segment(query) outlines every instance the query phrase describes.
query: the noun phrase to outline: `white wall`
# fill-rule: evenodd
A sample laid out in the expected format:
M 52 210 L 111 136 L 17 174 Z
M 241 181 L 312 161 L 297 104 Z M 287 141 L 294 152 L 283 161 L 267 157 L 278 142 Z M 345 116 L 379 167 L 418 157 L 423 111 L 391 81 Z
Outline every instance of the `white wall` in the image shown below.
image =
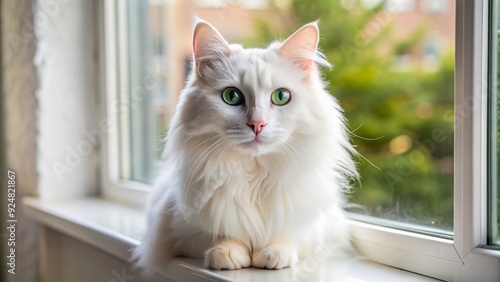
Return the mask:
M 37 39 L 37 49 L 35 62 L 38 72 L 39 86 L 37 91 L 38 103 L 37 126 L 38 130 L 37 145 L 37 168 L 39 173 L 38 190 L 40 198 L 47 200 L 79 197 L 96 193 L 98 184 L 97 153 L 100 134 L 93 134 L 96 130 L 98 89 L 97 84 L 98 68 L 98 48 L 96 32 L 97 13 L 95 9 L 96 1 L 80 0 L 39 0 L 35 12 L 35 28 Z

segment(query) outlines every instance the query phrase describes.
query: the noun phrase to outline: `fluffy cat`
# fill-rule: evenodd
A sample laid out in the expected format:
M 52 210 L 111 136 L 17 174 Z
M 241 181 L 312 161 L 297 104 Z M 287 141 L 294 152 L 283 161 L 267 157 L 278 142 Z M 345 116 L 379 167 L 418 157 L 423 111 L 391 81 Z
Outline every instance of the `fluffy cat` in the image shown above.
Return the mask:
M 148 270 L 160 267 L 174 256 L 204 258 L 206 266 L 213 269 L 237 269 L 251 266 L 260 268 L 279 269 L 292 266 L 301 258 L 315 255 L 320 250 L 348 249 L 350 245 L 346 220 L 342 211 L 343 193 L 358 173 L 351 155 L 355 152 L 350 142 L 341 108 L 326 90 L 317 65 L 330 66 L 318 50 L 319 31 L 316 22 L 305 25 L 283 42 L 272 43 L 267 49 L 243 49 L 240 45 L 227 43 L 217 30 L 206 22 L 199 21 L 194 29 L 193 42 L 193 71 L 182 93 L 167 136 L 163 167 L 150 203 L 147 233 L 142 243 L 135 251 L 138 265 Z

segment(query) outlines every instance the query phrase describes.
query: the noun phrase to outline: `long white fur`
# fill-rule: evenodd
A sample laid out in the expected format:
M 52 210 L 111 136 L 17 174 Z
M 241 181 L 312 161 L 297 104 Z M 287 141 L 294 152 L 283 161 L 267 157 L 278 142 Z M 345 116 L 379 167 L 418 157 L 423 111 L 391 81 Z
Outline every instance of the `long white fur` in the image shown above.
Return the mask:
M 319 37 L 316 23 L 308 24 L 289 38 L 285 43 L 277 42 L 264 49 L 243 49 L 240 45 L 228 44 L 212 26 L 200 20 L 195 31 L 204 32 L 194 48 L 195 69 L 181 94 L 179 103 L 168 133 L 164 155 L 164 162 L 149 208 L 148 229 L 142 243 L 135 251 L 137 264 L 149 271 L 161 266 L 174 256 L 204 257 L 206 251 L 225 240 L 232 240 L 246 247 L 251 254 L 279 241 L 300 257 L 312 256 L 320 249 L 349 247 L 348 229 L 342 210 L 343 194 L 349 187 L 350 181 L 357 173 L 352 157 L 354 150 L 350 143 L 341 108 L 333 97 L 326 92 L 317 67 L 312 61 L 330 66 L 317 50 L 317 37 L 315 45 L 301 46 L 299 38 L 310 36 Z M 246 106 L 230 106 L 221 99 L 221 91 L 227 87 L 237 87 L 245 96 Z M 270 98 L 272 91 L 282 87 L 290 90 L 292 97 L 289 103 L 283 106 L 271 105 Z M 266 120 L 267 124 L 259 135 L 262 144 L 257 146 L 249 143 L 256 137 L 246 122 L 254 118 Z M 311 60 L 310 68 L 304 69 L 303 60 Z

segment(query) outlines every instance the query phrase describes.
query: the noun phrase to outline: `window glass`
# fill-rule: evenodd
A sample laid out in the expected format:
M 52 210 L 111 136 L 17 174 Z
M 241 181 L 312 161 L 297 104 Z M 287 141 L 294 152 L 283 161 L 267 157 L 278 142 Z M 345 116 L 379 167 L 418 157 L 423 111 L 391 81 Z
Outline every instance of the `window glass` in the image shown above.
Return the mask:
M 167 16 L 168 10 L 166 5 L 167 1 L 154 0 L 156 1 L 116 1 L 118 27 L 118 63 L 117 70 L 119 74 L 119 104 L 127 109 L 121 111 L 120 140 L 120 174 L 123 179 L 133 180 L 150 183 L 154 177 L 167 129 L 169 120 L 173 113 L 172 106 L 175 101 L 172 97 L 169 87 L 169 66 L 168 53 L 169 49 L 168 38 L 169 38 Z M 183 72 L 181 64 L 179 72 Z
M 353 213 L 353 218 L 406 229 L 448 237 L 452 235 L 453 223 L 454 79 L 455 2 L 451 0 L 442 5 L 443 9 L 439 14 L 431 13 L 426 9 L 412 9 L 413 1 L 382 1 L 377 5 L 367 5 L 367 1 L 359 1 L 346 7 L 344 1 L 312 2 L 306 3 L 294 1 L 293 13 L 304 21 L 321 17 L 322 38 L 321 47 L 334 66 L 334 70 L 325 72 L 331 93 L 338 98 L 345 111 L 352 134 L 352 139 L 362 157 L 358 160 L 362 183 L 352 191 L 347 209 Z

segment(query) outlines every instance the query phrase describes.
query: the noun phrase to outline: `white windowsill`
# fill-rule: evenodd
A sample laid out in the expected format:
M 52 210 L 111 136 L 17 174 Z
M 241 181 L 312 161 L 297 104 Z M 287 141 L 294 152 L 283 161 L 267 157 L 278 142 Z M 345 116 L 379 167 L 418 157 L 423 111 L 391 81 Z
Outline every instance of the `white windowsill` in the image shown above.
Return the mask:
M 46 202 L 33 198 L 24 198 L 23 203 L 30 217 L 36 220 L 41 224 L 75 238 L 127 261 L 130 257 L 130 250 L 139 243 L 146 226 L 146 217 L 144 211 L 98 198 L 88 198 L 51 202 Z M 308 272 L 309 274 L 298 274 L 298 267 L 276 271 L 255 269 L 251 268 L 233 271 L 213 271 L 203 268 L 201 260 L 182 258 L 175 259 L 162 271 L 162 275 L 175 281 L 288 281 L 293 277 L 308 277 L 303 281 L 437 281 L 430 278 L 368 261 L 361 258 L 342 257 L 340 258 L 333 258 L 318 264 L 313 262 L 313 270 Z M 304 265 L 301 269 L 306 270 L 311 268 Z

